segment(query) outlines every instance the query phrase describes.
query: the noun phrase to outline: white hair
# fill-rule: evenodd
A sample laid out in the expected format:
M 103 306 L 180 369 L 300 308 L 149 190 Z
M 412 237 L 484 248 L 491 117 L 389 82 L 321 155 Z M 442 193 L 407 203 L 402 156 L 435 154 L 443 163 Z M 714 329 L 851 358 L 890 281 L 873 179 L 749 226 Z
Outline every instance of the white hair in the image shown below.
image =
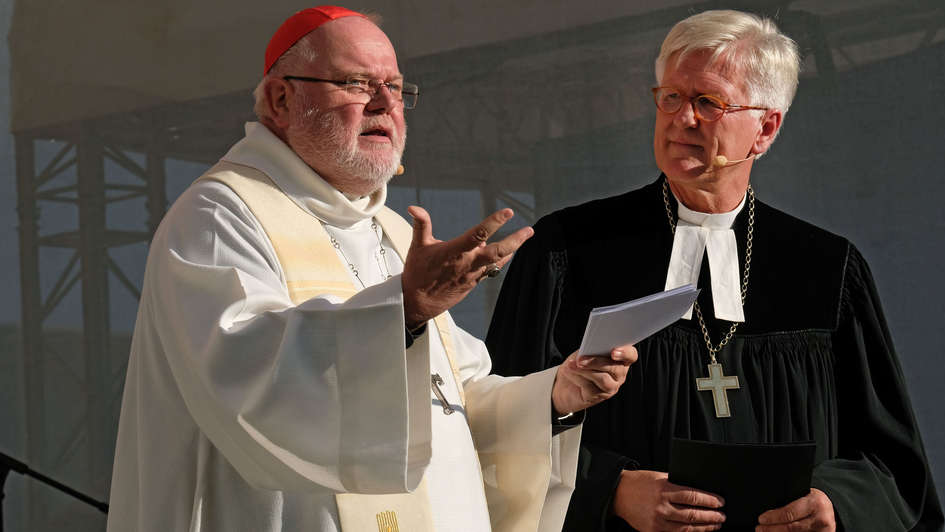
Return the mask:
M 780 32 L 772 20 L 751 14 L 730 10 L 712 10 L 693 15 L 675 25 L 666 36 L 655 63 L 656 82 L 661 83 L 668 61 L 675 56 L 677 62 L 692 52 L 707 50 L 712 52 L 711 63 L 721 62 L 735 68 L 744 81 L 746 91 L 751 100 L 747 105 L 771 108 L 787 113 L 797 89 L 800 60 L 797 44 L 791 38 Z
M 271 118 L 268 105 L 266 100 L 265 89 L 266 82 L 273 77 L 280 78 L 284 75 L 290 75 L 293 69 L 305 64 L 314 62 L 318 58 L 318 53 L 310 39 L 305 36 L 292 45 L 286 52 L 275 61 L 270 69 L 262 78 L 253 91 L 254 103 L 254 111 L 257 117 L 261 121 Z

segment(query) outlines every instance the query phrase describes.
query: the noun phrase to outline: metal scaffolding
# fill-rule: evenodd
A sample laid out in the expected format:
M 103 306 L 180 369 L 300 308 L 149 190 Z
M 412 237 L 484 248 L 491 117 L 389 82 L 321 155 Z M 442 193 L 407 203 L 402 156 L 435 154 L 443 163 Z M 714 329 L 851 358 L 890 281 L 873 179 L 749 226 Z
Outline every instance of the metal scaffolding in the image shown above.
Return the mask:
M 170 158 L 206 162 L 220 152 L 235 135 L 248 114 L 233 114 L 232 108 L 246 108 L 246 93 L 204 101 L 162 107 L 15 134 L 22 295 L 23 345 L 27 413 L 26 460 L 36 470 L 62 474 L 68 462 L 80 461 L 84 466 L 68 468 L 75 485 L 100 500 L 107 499 L 118 413 L 127 357 L 127 340 L 118 341 L 124 353 L 115 353 L 110 314 L 111 291 L 117 289 L 136 299 L 140 297 L 139 281 L 126 274 L 111 253 L 117 248 L 149 242 L 167 207 L 165 161 Z M 46 321 L 76 286 L 81 288 L 81 344 L 51 353 L 45 339 L 56 334 L 47 327 Z M 47 489 L 31 483 L 28 508 L 30 530 L 43 530 L 58 518 Z M 108 206 L 142 199 L 145 207 L 139 230 L 109 226 Z M 78 210 L 77 227 L 44 233 L 42 209 L 57 210 L 69 208 Z M 48 388 L 51 374 L 68 375 L 81 396 L 57 399 Z M 51 418 L 70 421 L 65 438 L 49 438 Z M 40 144 L 58 146 L 55 154 L 43 161 L 36 148 Z M 67 250 L 68 259 L 60 253 L 42 260 L 44 250 Z M 45 290 L 42 279 L 55 279 Z

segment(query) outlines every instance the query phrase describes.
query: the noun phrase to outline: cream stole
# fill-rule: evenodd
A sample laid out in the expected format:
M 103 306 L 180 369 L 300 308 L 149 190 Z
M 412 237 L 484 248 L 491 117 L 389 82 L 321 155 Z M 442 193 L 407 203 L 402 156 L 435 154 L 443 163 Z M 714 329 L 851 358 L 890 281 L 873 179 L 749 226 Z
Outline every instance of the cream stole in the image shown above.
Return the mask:
M 290 298 L 297 305 L 317 295 L 331 294 L 346 300 L 359 290 L 351 281 L 348 269 L 338 257 L 320 221 L 299 207 L 274 184 L 266 174 L 252 167 L 221 161 L 200 178 L 214 180 L 229 187 L 246 203 L 269 237 L 284 273 Z M 434 530 L 425 478 L 412 493 L 375 495 L 337 494 L 336 498 L 342 527 L 346 531 L 374 530 L 375 525 L 379 532 L 417 531 Z M 375 217 L 401 258 L 405 260 L 412 236 L 412 227 L 393 211 L 384 206 Z M 465 397 L 458 368 L 454 361 L 454 346 L 445 312 L 432 320 L 444 346 L 462 402 L 465 407 Z

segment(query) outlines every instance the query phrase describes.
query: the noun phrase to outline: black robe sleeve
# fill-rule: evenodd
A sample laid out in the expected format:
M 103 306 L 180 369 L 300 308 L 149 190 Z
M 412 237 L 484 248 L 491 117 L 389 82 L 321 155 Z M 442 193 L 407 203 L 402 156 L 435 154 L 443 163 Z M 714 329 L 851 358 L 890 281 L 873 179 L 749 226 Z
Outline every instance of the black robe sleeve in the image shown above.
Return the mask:
M 567 255 L 565 249 L 556 249 L 553 243 L 566 241 L 553 220 L 544 219 L 535 224 L 535 235 L 519 249 L 505 277 L 488 333 L 486 343 L 493 361 L 493 373 L 506 376 L 523 375 L 560 364 L 571 353 L 562 353 L 555 341 L 554 326 L 563 301 L 562 292 L 567 271 Z M 593 530 L 591 523 L 596 523 L 597 529 L 604 530 L 611 515 L 612 500 L 622 469 L 636 469 L 636 462 L 615 452 L 595 446 L 583 445 L 580 451 L 575 491 L 570 504 L 564 530 Z
M 486 340 L 493 363 L 493 373 L 505 376 L 519 376 L 560 364 L 569 354 L 561 353 L 554 341 L 554 326 L 560 306 L 567 259 L 565 250 L 549 249 L 550 243 L 560 240 L 554 226 L 541 219 L 535 226 L 535 235 L 517 251 L 505 277 L 497 302 Z
M 908 395 L 902 370 L 898 361 L 868 266 L 858 251 L 851 244 L 845 270 L 838 326 L 834 336 L 838 405 L 838 456 L 820 463 L 814 471 L 812 486 L 825 492 L 832 502 L 841 528 L 848 531 L 871 530 L 898 531 L 938 531 L 943 529 L 943 515 Z

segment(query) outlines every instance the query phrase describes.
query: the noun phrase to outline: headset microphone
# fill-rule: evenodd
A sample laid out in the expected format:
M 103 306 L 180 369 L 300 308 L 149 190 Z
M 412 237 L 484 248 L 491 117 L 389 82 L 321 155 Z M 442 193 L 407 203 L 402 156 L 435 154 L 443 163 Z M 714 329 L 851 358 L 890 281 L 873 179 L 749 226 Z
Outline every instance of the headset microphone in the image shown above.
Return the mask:
M 713 169 L 719 169 L 736 164 L 755 158 L 757 154 L 751 154 L 750 156 L 743 159 L 730 161 L 723 155 L 718 155 L 713 159 L 713 163 L 712 165 Z
M 394 173 L 394 175 L 400 175 L 404 174 L 405 170 L 405 169 L 404 165 L 400 164 L 397 168 Z

